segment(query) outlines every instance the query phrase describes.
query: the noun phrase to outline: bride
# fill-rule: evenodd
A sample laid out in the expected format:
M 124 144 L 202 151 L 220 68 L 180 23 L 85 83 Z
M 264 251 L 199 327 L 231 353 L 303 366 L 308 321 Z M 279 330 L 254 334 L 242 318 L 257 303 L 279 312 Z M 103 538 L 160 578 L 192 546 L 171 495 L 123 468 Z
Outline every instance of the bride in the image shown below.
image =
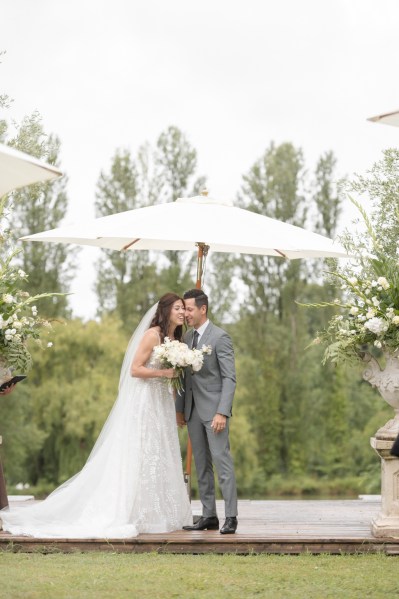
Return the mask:
M 177 294 L 167 293 L 147 312 L 130 340 L 121 370 L 118 397 L 90 455 L 82 470 L 59 487 L 43 501 L 32 506 L 0 511 L 0 515 L 4 530 L 16 535 L 27 535 L 44 538 L 127 538 L 136 536 L 140 533 L 160 533 L 173 531 L 192 523 L 191 509 L 183 477 L 182 464 L 177 432 L 174 400 L 168 381 L 176 375 L 174 369 L 161 369 L 154 359 L 153 350 L 155 346 L 161 344 L 166 336 L 181 340 L 184 320 L 184 302 Z

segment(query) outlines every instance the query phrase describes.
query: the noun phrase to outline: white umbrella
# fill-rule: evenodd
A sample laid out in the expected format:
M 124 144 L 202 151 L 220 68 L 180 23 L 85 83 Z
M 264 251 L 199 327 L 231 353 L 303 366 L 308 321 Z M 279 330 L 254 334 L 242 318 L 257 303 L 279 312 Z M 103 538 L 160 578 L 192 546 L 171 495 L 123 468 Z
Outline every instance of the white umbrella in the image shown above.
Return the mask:
M 212 251 L 245 253 L 283 257 L 291 259 L 317 257 L 348 257 L 343 247 L 326 237 L 280 221 L 212 199 L 203 191 L 203 195 L 190 198 L 179 198 L 174 202 L 141 208 L 103 217 L 75 225 L 63 227 L 23 237 L 23 240 L 60 243 L 70 243 L 119 250 L 195 250 L 198 245 L 209 246 Z
M 368 118 L 367 120 L 384 124 L 395 126 L 399 126 L 399 111 L 395 111 L 393 112 L 387 113 Z
M 14 190 L 37 182 L 50 180 L 62 176 L 62 172 L 53 166 L 39 160 L 27 154 L 10 147 L 6 145 L 0 144 L 0 197 Z

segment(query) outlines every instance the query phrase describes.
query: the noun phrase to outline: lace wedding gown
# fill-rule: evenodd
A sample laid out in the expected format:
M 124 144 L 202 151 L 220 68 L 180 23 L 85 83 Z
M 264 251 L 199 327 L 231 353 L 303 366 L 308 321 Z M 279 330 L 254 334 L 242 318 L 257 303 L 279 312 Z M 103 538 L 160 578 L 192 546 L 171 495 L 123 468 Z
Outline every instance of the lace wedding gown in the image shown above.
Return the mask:
M 191 509 L 183 477 L 182 463 L 177 432 L 174 398 L 169 389 L 168 380 L 161 378 L 137 379 L 129 375 L 130 364 L 138 344 L 137 335 L 141 338 L 139 327 L 129 346 L 122 369 L 118 398 L 84 467 L 80 472 L 53 492 L 46 500 L 32 506 L 0 511 L 3 529 L 15 535 L 25 535 L 44 538 L 127 538 L 136 536 L 140 533 L 161 533 L 176 530 L 192 523 Z M 160 368 L 151 358 L 146 367 Z M 152 314 L 147 313 L 147 321 Z

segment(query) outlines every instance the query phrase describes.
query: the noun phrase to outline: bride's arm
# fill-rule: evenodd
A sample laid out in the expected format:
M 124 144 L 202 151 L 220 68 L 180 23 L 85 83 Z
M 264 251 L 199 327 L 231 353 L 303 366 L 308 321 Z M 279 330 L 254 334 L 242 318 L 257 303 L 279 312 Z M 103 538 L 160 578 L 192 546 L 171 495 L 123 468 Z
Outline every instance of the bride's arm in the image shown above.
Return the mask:
M 153 329 L 148 329 L 144 335 L 139 345 L 131 365 L 130 371 L 131 377 L 144 378 L 151 378 L 160 377 L 173 378 L 174 374 L 174 369 L 158 369 L 148 368 L 145 366 L 151 355 L 153 349 L 159 342 L 158 333 Z

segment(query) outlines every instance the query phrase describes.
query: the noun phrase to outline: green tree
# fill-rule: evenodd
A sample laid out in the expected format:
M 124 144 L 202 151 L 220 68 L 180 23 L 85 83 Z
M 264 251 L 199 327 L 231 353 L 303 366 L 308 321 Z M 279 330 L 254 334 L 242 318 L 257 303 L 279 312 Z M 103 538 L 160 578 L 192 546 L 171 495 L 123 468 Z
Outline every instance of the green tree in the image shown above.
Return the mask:
M 316 210 L 315 221 L 315 231 L 323 235 L 333 238 L 336 234 L 340 216 L 342 212 L 342 198 L 339 189 L 343 182 L 337 183 L 336 178 L 336 172 L 337 160 L 332 151 L 329 151 L 320 156 L 316 166 L 313 196 Z
M 32 185 L 16 191 L 12 195 L 12 212 L 9 218 L 9 225 L 13 235 L 17 238 L 28 234 L 32 234 L 59 226 L 67 211 L 68 201 L 66 191 L 67 179 L 65 176 L 52 182 Z M 27 289 L 32 296 L 47 291 L 66 294 L 75 271 L 76 250 L 61 244 L 26 243 L 20 256 L 22 269 L 28 274 Z M 31 116 L 25 117 L 19 125 L 15 125 L 15 135 L 7 140 L 9 145 L 59 167 L 60 141 L 55 135 L 45 135 L 40 115 L 34 112 Z M 41 300 L 40 311 L 46 318 L 69 316 L 68 299 L 65 295 Z
M 183 132 L 175 126 L 170 126 L 158 137 L 154 157 L 160 189 L 159 202 L 171 202 L 180 197 L 196 195 L 204 188 L 206 181 L 204 176 L 194 178 L 197 166 L 197 153 Z M 160 277 L 164 289 L 171 289 L 181 292 L 186 289 L 193 286 L 193 272 L 194 260 L 187 259 L 186 253 L 178 251 L 169 251 L 165 253 L 169 263 L 161 270 Z M 191 227 L 194 223 L 187 223 Z
M 149 252 L 135 251 L 118 252 L 111 250 L 103 250 L 103 257 L 97 263 L 97 276 L 96 289 L 99 300 L 99 314 L 116 313 L 127 328 L 132 330 L 140 318 L 154 302 L 159 290 L 156 264 Z M 113 157 L 109 174 L 102 172 L 97 184 L 96 201 L 96 210 L 97 216 L 104 216 L 138 208 L 145 206 L 149 198 L 143 194 L 143 188 L 151 196 L 154 186 L 148 179 L 148 150 L 141 148 L 138 159 L 134 160 L 128 150 L 118 150 Z
M 51 351 L 41 352 L 37 355 L 34 371 L 24 383 L 28 411 L 31 417 L 31 425 L 42 435 L 40 449 L 32 448 L 26 468 L 29 482 L 34 483 L 43 480 L 58 484 L 77 472 L 84 464 L 105 421 L 117 396 L 119 375 L 124 352 L 127 344 L 127 338 L 121 329 L 119 321 L 108 318 L 100 322 L 91 321 L 84 324 L 78 319 L 70 321 L 67 326 L 57 325 L 53 334 L 54 346 Z M 12 428 L 4 431 L 4 437 L 8 444 L 14 443 Z M 9 477 L 15 480 L 14 473 L 9 469 Z

